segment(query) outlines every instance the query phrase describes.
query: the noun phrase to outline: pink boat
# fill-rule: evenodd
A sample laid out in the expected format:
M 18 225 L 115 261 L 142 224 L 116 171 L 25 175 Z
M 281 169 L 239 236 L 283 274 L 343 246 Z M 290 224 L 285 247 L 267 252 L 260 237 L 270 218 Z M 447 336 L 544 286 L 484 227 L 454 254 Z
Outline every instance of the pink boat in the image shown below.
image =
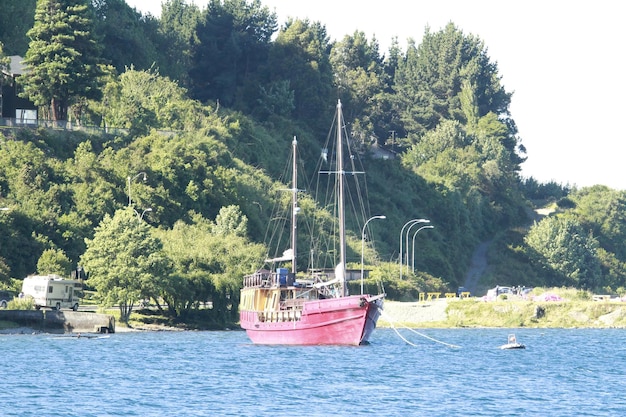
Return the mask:
M 245 329 L 251 341 L 256 344 L 281 345 L 358 345 L 368 342 L 382 311 L 384 294 L 371 294 L 347 295 L 346 275 L 343 180 L 346 173 L 343 168 L 342 141 L 342 129 L 337 127 L 337 166 L 335 171 L 325 172 L 337 175 L 337 199 L 339 222 L 339 261 L 334 271 L 318 270 L 296 276 L 296 271 L 278 267 L 271 270 L 261 270 L 244 278 L 239 308 L 240 314 L 240 326 Z M 289 261 L 294 269 L 296 264 L 296 215 L 298 211 L 297 194 L 297 175 L 296 152 L 297 142 L 294 137 L 292 145 L 293 149 L 292 196 L 291 225 L 291 248 L 285 251 L 281 257 L 265 260 L 273 265 Z M 337 106 L 337 126 L 343 126 L 340 101 Z
M 258 344 L 305 345 L 358 345 L 368 341 L 382 310 L 383 295 L 372 296 L 368 295 L 359 295 L 324 298 L 324 294 L 313 286 L 279 286 L 280 273 L 262 272 L 247 278 L 261 279 L 265 284 L 258 286 L 246 286 L 242 291 L 240 310 L 240 326 L 246 330 L 252 342 Z

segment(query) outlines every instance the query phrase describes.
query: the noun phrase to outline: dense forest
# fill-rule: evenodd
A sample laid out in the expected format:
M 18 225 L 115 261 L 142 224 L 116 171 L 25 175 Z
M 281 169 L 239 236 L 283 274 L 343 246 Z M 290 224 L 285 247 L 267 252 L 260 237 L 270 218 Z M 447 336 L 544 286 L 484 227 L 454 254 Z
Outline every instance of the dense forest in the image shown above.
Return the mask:
M 387 220 L 369 225 L 374 242 L 368 242 L 365 263 L 371 271 L 368 286 L 381 280 L 390 299 L 413 300 L 420 291 L 454 291 L 465 282 L 475 248 L 486 242 L 488 263 L 475 289 L 482 290 L 494 285 L 567 286 L 620 294 L 626 286 L 626 194 L 601 185 L 582 189 L 520 177 L 520 168 L 527 156 L 509 108 L 514 96 L 502 85 L 498 67 L 482 40 L 451 23 L 437 31 L 424 27 L 421 43 L 393 44 L 388 51 L 380 51 L 378 42 L 359 31 L 332 42 L 322 22 L 294 19 L 283 23 L 259 0 L 211 0 L 204 9 L 181 0 L 164 0 L 160 18 L 141 14 L 121 0 L 4 0 L 0 16 L 0 68 L 9 75 L 8 56 L 21 55 L 28 70 L 15 80 L 21 95 L 39 107 L 39 119 L 69 123 L 74 129 L 0 126 L 0 274 L 0 287 L 18 288 L 26 275 L 54 273 L 67 277 L 79 268 L 88 274 L 87 285 L 97 291 L 100 303 L 130 308 L 141 299 L 164 300 L 171 314 L 180 318 L 211 300 L 215 321 L 235 321 L 242 275 L 260 268 L 269 249 L 264 241 L 273 206 L 284 199 L 282 174 L 294 135 L 298 137 L 306 171 L 321 152 L 338 98 L 343 104 L 347 126 L 366 168 L 370 214 L 384 214 Z M 435 228 L 419 235 L 414 267 L 402 277 L 398 264 L 398 240 L 404 224 L 413 218 L 427 218 Z M 349 230 L 349 261 L 355 267 L 361 262 L 361 223 Z M 320 216 L 323 211 L 305 191 L 304 216 Z M 310 242 L 302 239 L 298 267 L 306 269 Z M 548 215 L 539 215 L 535 208 L 547 208 Z

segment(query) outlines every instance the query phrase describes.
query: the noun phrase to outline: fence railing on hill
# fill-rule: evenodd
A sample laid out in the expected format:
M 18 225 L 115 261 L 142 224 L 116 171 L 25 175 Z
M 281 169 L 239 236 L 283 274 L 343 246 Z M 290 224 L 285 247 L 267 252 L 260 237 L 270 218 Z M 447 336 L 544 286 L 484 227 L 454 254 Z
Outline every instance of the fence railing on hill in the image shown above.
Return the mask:
M 124 128 L 110 127 L 103 127 L 91 125 L 85 125 L 70 121 L 59 121 L 36 119 L 4 118 L 0 117 L 0 127 L 15 128 L 42 128 L 58 130 L 81 131 L 88 133 L 107 134 L 113 135 L 124 134 L 128 134 L 128 129 Z M 171 136 L 180 132 L 172 130 L 157 130 L 158 133 L 162 135 Z
M 12 118 L 0 118 L 0 126 L 11 128 L 43 128 L 59 130 L 82 131 L 93 133 L 105 133 L 114 135 L 119 133 L 124 134 L 128 133 L 128 129 L 116 128 L 107 127 L 107 128 L 91 125 L 85 125 L 70 121 L 59 121 L 36 119 Z

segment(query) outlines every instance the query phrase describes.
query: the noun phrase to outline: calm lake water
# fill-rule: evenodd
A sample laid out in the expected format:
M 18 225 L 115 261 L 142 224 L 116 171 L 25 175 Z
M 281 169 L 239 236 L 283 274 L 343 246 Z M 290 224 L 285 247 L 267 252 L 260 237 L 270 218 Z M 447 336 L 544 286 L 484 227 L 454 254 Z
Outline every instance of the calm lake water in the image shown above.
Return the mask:
M 52 335 L 0 335 L 1 369 L 0 416 L 212 416 L 474 416 L 626 416 L 626 330 L 597 330 L 515 329 L 516 338 L 528 347 L 524 350 L 500 350 L 499 346 L 506 342 L 509 329 L 483 329 L 419 330 L 420 335 L 401 329 L 401 333 L 411 344 L 406 343 L 392 329 L 376 329 L 370 345 L 357 347 L 292 347 L 251 345 L 244 332 L 155 332 L 114 334 L 102 339 L 62 338 Z M 459 346 L 450 347 L 437 341 Z

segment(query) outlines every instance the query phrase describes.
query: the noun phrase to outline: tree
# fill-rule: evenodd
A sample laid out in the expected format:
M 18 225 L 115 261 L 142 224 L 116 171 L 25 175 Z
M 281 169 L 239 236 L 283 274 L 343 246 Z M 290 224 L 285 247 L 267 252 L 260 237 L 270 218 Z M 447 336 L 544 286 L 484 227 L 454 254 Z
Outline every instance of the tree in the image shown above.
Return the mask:
M 621 262 L 626 262 L 626 247 L 624 243 L 626 239 L 626 192 L 613 190 L 605 186 L 598 185 L 591 187 L 586 187 L 572 193 L 570 197 L 575 204 L 571 214 L 582 224 L 594 233 L 602 247 L 616 256 Z
M 10 62 L 10 58 L 4 54 L 3 45 L 0 40 L 0 118 L 3 113 L 3 99 L 2 94 L 3 85 L 8 76 L 5 76 L 5 72 L 9 71 Z
M 6 262 L 4 258 L 0 257 L 0 283 L 5 284 L 5 285 L 10 283 L 11 282 L 10 269 Z
M 198 43 L 197 31 L 201 16 L 200 9 L 194 4 L 189 4 L 184 0 L 169 0 L 161 4 L 162 8 L 161 17 L 159 21 L 159 31 L 162 36 L 162 42 L 159 46 L 159 54 L 168 57 L 167 63 L 161 63 L 159 68 L 161 73 L 173 79 L 178 81 L 181 86 L 189 86 L 189 71 L 191 67 L 192 51 L 192 46 Z
M 530 229 L 524 240 L 529 249 L 531 259 L 538 263 L 548 275 L 546 279 L 546 285 L 559 286 L 574 286 L 594 290 L 601 282 L 600 263 L 597 256 L 598 242 L 591 234 L 586 233 L 578 222 L 565 216 L 548 217 L 537 223 Z
M 58 249 L 47 249 L 41 255 L 37 263 L 37 272 L 41 275 L 46 275 L 55 274 L 64 277 L 68 277 L 72 268 L 71 261 L 63 251 Z
M 626 285 L 626 247 L 624 243 L 626 239 L 626 192 L 613 190 L 603 185 L 597 185 L 573 191 L 568 198 L 560 198 L 559 203 L 559 208 L 566 209 L 566 213 L 580 223 L 584 229 L 592 232 L 597 238 L 599 246 L 598 255 L 602 265 L 602 282 L 598 284 L 606 291 L 611 291 Z
M 3 78 L 4 76 L 4 72 L 8 70 L 9 70 L 10 60 L 9 56 L 5 56 L 3 45 L 1 41 L 0 43 L 0 77 Z
M 89 274 L 88 285 L 96 289 L 100 302 L 107 306 L 119 305 L 121 320 L 127 323 L 136 302 L 147 297 L 157 298 L 167 284 L 170 270 L 170 262 L 162 251 L 162 242 L 151 235 L 150 227 L 142 221 L 131 207 L 117 211 L 113 217 L 106 215 L 95 231 L 93 239 L 86 239 L 87 249 L 81 257 L 81 265 Z
M 6 55 L 18 55 L 22 56 L 26 53 L 28 46 L 28 41 L 27 32 L 33 25 L 36 4 L 36 0 L 2 0 L 2 11 L 0 14 L 0 42 L 4 44 Z
M 433 34 L 427 27 L 421 44 L 417 46 L 413 43 L 409 44 L 405 58 L 400 61 L 395 76 L 395 88 L 397 104 L 407 131 L 413 134 L 413 141 L 419 139 L 426 131 L 434 128 L 444 119 L 465 121 L 461 103 L 461 93 L 464 85 L 470 85 L 475 96 L 476 116 L 481 117 L 491 112 L 500 117 L 508 117 L 511 94 L 506 92 L 500 82 L 501 77 L 498 73 L 497 64 L 490 62 L 484 43 L 475 36 L 466 36 L 450 22 L 442 31 Z M 507 122 L 511 135 L 516 134 L 513 122 Z
M 194 97 L 203 102 L 218 101 L 227 106 L 232 106 L 235 102 L 238 88 L 242 86 L 246 78 L 254 75 L 261 64 L 265 64 L 267 55 L 271 42 L 271 37 L 277 27 L 275 14 L 261 4 L 260 0 L 211 0 L 208 5 L 197 27 L 197 40 L 193 42 L 190 76 L 191 87 Z
M 52 120 L 67 120 L 68 108 L 80 99 L 92 99 L 100 97 L 99 80 L 102 73 L 100 66 L 100 47 L 95 37 L 94 26 L 94 14 L 89 0 L 38 0 L 35 16 L 35 24 L 28 34 L 30 42 L 24 61 L 29 70 L 18 79 L 24 89 L 22 96 L 28 98 L 39 106 L 49 106 Z
M 246 219 L 235 205 L 221 209 L 220 214 L 221 220 L 216 219 L 216 224 L 198 215 L 194 215 L 190 224 L 177 222 L 171 230 L 161 230 L 157 232 L 164 244 L 164 249 L 173 263 L 172 279 L 162 293 L 163 300 L 167 300 L 169 311 L 178 316 L 183 315 L 195 306 L 210 301 L 213 305 L 212 313 L 215 319 L 224 322 L 235 322 L 242 276 L 254 269 L 265 251 L 262 245 L 250 243 L 244 236 Z M 220 226 L 225 221 L 229 224 Z
M 434 129 L 426 132 L 419 142 L 413 145 L 405 154 L 403 161 L 407 166 L 412 167 L 419 175 L 432 182 L 443 184 L 451 190 L 459 190 L 466 194 L 478 182 L 479 172 L 479 156 L 476 150 L 471 144 L 471 140 L 460 122 L 447 120 L 443 122 Z
M 198 103 L 188 99 L 186 90 L 180 87 L 174 82 L 165 77 L 160 76 L 155 69 L 140 71 L 130 68 L 120 75 L 118 79 L 111 80 L 104 88 L 104 97 L 108 105 L 102 109 L 107 126 L 119 127 L 128 129 L 131 137 L 145 135 L 152 129 L 188 130 L 199 127 L 199 121 L 202 117 L 195 112 L 199 110 Z
M 433 35 L 427 30 L 422 44 L 418 48 L 410 43 L 408 53 L 396 72 L 396 104 L 400 109 L 408 134 L 405 143 L 409 147 L 403 159 L 404 163 L 429 180 L 461 192 L 466 204 L 477 211 L 473 214 L 478 223 L 484 225 L 484 231 L 494 232 L 497 228 L 520 224 L 527 217 L 521 208 L 521 195 L 518 188 L 522 149 L 518 144 L 517 132 L 508 112 L 510 96 L 501 85 L 496 66 L 490 62 L 482 41 L 472 36 L 466 36 L 450 24 L 442 31 Z
M 291 89 L 294 93 L 294 110 L 292 114 L 297 120 L 306 123 L 317 134 L 321 137 L 328 131 L 329 123 L 328 118 L 336 101 L 333 86 L 333 74 L 330 59 L 331 45 L 324 26 L 320 23 L 307 20 L 290 20 L 279 33 L 270 51 L 268 69 L 269 79 L 273 81 L 289 80 Z
M 339 91 L 339 95 L 346 110 L 344 114 L 346 121 L 352 125 L 351 134 L 363 143 L 370 143 L 375 136 L 375 127 L 383 116 L 383 102 L 385 82 L 385 75 L 381 57 L 378 51 L 378 42 L 374 39 L 368 42 L 363 32 L 356 31 L 353 36 L 345 36 L 342 41 L 335 43 L 332 48 L 330 58 L 333 68 L 336 86 Z
M 220 235 L 233 235 L 242 237 L 245 236 L 247 229 L 247 217 L 242 214 L 240 208 L 234 205 L 221 208 L 215 222 L 215 225 L 213 229 L 215 234 Z
M 150 15 L 145 16 L 128 5 L 125 0 L 92 0 L 95 8 L 96 18 L 96 33 L 102 44 L 102 57 L 120 73 L 131 66 L 140 70 L 146 70 L 154 66 L 158 67 L 162 73 L 165 68 L 170 68 L 170 61 L 176 60 L 181 51 L 165 51 L 160 49 L 165 42 L 166 34 L 160 30 L 158 19 Z
M 271 82 L 266 86 L 262 85 L 258 87 L 258 98 L 256 107 L 251 106 L 253 114 L 260 120 L 266 120 L 273 115 L 285 117 L 288 117 L 295 108 L 295 92 L 291 89 L 289 80 L 283 80 L 279 81 Z
M 12 243 L 3 247 L 3 255 L 11 268 L 12 276 L 21 278 L 35 271 L 39 256 L 46 248 L 55 247 L 66 249 L 63 245 L 68 243 L 57 234 L 57 224 L 59 213 L 71 206 L 71 199 L 68 192 L 68 182 L 60 167 L 57 159 L 48 155 L 28 138 L 29 131 L 23 133 L 27 136 L 22 140 L 5 141 L 0 149 L 0 195 L 15 202 L 16 208 L 10 212 L 10 216 L 0 216 L 3 219 L 9 222 L 7 232 L 2 234 Z M 45 142 L 45 132 L 37 137 Z

